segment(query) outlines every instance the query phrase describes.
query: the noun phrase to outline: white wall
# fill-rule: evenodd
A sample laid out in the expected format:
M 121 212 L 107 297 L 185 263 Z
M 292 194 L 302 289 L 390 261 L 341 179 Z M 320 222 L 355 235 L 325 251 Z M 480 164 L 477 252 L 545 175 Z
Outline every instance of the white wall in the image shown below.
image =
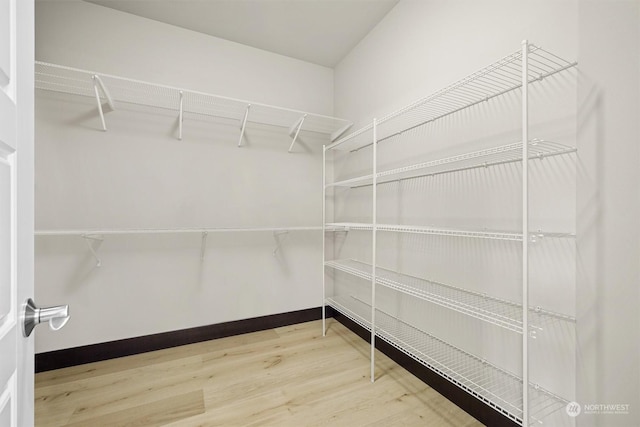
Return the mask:
M 41 61 L 62 63 L 66 65 L 153 82 L 263 103 L 279 105 L 311 112 L 331 115 L 333 108 L 333 73 L 331 69 L 154 21 L 78 0 L 37 1 L 36 28 L 36 58 Z
M 328 139 L 323 135 L 302 131 L 294 154 L 286 153 L 290 140 L 284 128 L 248 125 L 244 147 L 236 148 L 240 124 L 185 116 L 183 141 L 176 140 L 176 114 L 123 105 L 106 116 L 109 132 L 102 132 L 93 100 L 39 91 L 36 96 L 36 229 L 157 228 L 321 225 L 321 146 Z M 209 234 L 205 260 L 200 262 L 200 235 L 107 236 L 98 249 L 103 265 L 98 269 L 82 238 L 76 237 L 36 237 L 36 299 L 40 305 L 70 304 L 72 319 L 63 330 L 53 333 L 42 327 L 36 334 L 36 352 L 41 352 L 319 306 L 321 302 L 321 238 L 319 230 L 279 236 L 281 247 L 274 255 L 276 243 L 271 233 Z M 333 70 L 75 0 L 36 3 L 36 59 L 95 71 L 329 115 L 333 108 Z
M 429 94 L 517 50 L 524 38 L 569 60 L 578 59 L 578 1 L 426 1 L 402 0 L 385 18 L 335 69 L 335 113 L 345 115 L 362 125 Z M 521 226 L 521 165 L 512 164 L 388 184 L 378 188 L 378 222 L 478 229 L 518 230 Z M 378 264 L 384 267 L 517 302 L 521 299 L 521 250 L 518 244 L 459 238 L 378 234 Z M 378 167 L 382 170 L 521 140 L 520 91 L 515 92 L 379 144 Z M 414 322 L 436 336 L 513 372 L 521 372 L 521 336 L 435 306 L 388 295 L 376 303 Z M 531 230 L 575 231 L 576 155 L 531 162 L 530 180 Z M 570 239 L 552 239 L 531 245 L 530 305 L 571 315 L 575 315 L 575 242 Z M 531 136 L 576 146 L 576 70 L 572 70 L 531 85 Z M 563 396 L 575 396 L 575 368 L 574 325 L 549 325 L 531 342 L 530 380 Z M 336 220 L 370 220 L 370 187 L 336 192 Z M 336 155 L 336 179 L 365 173 L 370 169 L 371 149 L 364 149 L 348 155 Z M 350 231 L 348 238 L 339 237 L 335 246 L 338 258 L 354 257 L 369 262 L 369 240 Z M 557 426 L 574 424 L 562 409 L 544 423 Z M 341 287 L 341 279 L 335 282 L 335 293 L 360 293 L 352 282 Z
M 578 221 L 578 254 L 577 271 L 579 282 L 577 304 L 579 352 L 577 356 L 579 365 L 576 401 L 583 404 L 583 411 L 588 411 L 584 404 L 611 404 L 628 405 L 629 415 L 594 414 L 580 416 L 580 426 L 623 426 L 640 425 L 640 327 L 639 323 L 640 279 L 640 198 L 638 192 L 640 177 L 640 129 L 638 119 L 640 115 L 640 1 L 605 1 L 581 0 L 579 5 L 580 53 L 580 69 L 578 137 L 581 162 L 581 171 L 577 197 Z
M 359 119 L 363 123 L 408 104 L 421 96 L 425 96 L 519 48 L 521 40 L 528 39 L 539 46 L 546 47 L 565 57 L 575 57 L 577 46 L 577 25 L 576 0 L 519 1 L 493 0 L 480 2 L 469 0 L 402 0 L 335 69 L 335 114 Z

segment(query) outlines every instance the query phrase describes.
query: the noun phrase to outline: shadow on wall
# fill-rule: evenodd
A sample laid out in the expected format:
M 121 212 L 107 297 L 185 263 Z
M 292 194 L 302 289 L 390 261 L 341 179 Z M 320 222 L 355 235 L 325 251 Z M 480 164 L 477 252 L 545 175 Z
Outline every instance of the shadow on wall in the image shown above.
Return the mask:
M 577 355 L 577 402 L 596 401 L 600 391 L 604 390 L 603 376 L 594 373 L 604 372 L 605 368 L 602 364 L 603 358 L 600 353 L 603 348 L 603 331 L 599 327 L 603 320 L 602 306 L 598 303 L 606 292 L 606 286 L 603 263 L 607 237 L 604 228 L 602 191 L 604 178 L 603 173 L 605 158 L 603 146 L 605 140 L 604 117 L 604 102 L 602 92 L 594 84 L 579 107 L 578 124 L 578 140 L 580 144 L 578 155 L 578 171 L 577 252 L 577 282 L 576 315 L 578 336 Z

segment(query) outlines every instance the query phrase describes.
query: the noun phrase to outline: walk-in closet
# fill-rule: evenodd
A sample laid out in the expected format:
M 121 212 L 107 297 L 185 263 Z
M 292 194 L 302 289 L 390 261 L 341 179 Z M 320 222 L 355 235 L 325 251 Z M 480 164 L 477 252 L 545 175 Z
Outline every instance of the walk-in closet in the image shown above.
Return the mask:
M 0 307 L 0 426 L 150 426 L 307 425 L 616 427 L 640 425 L 640 225 L 640 125 L 640 3 L 636 0 L 486 0 L 240 0 L 236 1 L 0 0 L 7 49 L 0 50 L 1 112 L 16 123 L 0 129 L 0 165 L 3 169 L 1 225 L 4 285 Z

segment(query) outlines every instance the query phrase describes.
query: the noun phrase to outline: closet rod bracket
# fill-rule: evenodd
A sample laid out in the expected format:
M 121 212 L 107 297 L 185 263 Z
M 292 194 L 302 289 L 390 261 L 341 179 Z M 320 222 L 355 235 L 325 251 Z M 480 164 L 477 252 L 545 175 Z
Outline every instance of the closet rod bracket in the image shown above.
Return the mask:
M 281 230 L 279 231 L 273 231 L 273 236 L 276 245 L 273 251 L 273 255 L 276 256 L 281 247 L 282 240 L 279 236 L 285 236 L 289 234 L 289 230 Z
M 98 106 L 98 110 L 101 121 L 103 131 L 107 131 L 104 115 L 104 111 L 103 106 L 100 95 L 101 90 L 106 100 L 107 106 L 109 107 L 109 111 L 115 110 L 115 105 L 111 96 L 105 85 L 97 74 L 92 75 L 92 79 L 95 97 Z
M 101 120 L 102 128 L 103 131 L 107 131 L 102 104 L 100 97 L 97 81 L 97 75 L 93 75 L 92 78 L 95 97 L 97 102 L 99 115 Z
M 184 99 L 184 93 L 181 89 L 179 92 L 179 106 L 178 127 L 178 139 L 182 141 L 183 135 L 183 123 L 184 111 L 183 107 Z
M 248 104 L 246 108 L 244 116 L 242 120 L 241 126 L 240 128 L 241 130 L 238 143 L 237 146 L 240 147 L 242 146 L 242 143 L 245 131 L 246 125 L 251 104 Z
M 96 262 L 96 267 L 101 267 L 101 260 L 98 255 L 94 246 L 94 242 L 103 242 L 104 238 L 100 235 L 95 235 L 85 234 L 81 236 L 84 240 L 89 250 L 93 256 Z
M 200 258 L 201 262 L 204 262 L 206 251 L 207 243 L 208 231 L 203 231 L 201 235 L 201 249 Z

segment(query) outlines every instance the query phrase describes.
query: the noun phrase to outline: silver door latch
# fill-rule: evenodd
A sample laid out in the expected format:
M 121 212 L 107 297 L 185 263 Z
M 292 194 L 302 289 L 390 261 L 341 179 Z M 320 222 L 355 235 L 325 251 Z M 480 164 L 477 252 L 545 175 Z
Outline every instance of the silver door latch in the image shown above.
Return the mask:
M 59 330 L 67 323 L 70 317 L 68 305 L 64 305 L 45 308 L 37 308 L 31 297 L 26 301 L 24 315 L 23 333 L 25 337 L 29 337 L 35 326 L 41 323 L 49 322 L 49 325 L 52 330 Z

